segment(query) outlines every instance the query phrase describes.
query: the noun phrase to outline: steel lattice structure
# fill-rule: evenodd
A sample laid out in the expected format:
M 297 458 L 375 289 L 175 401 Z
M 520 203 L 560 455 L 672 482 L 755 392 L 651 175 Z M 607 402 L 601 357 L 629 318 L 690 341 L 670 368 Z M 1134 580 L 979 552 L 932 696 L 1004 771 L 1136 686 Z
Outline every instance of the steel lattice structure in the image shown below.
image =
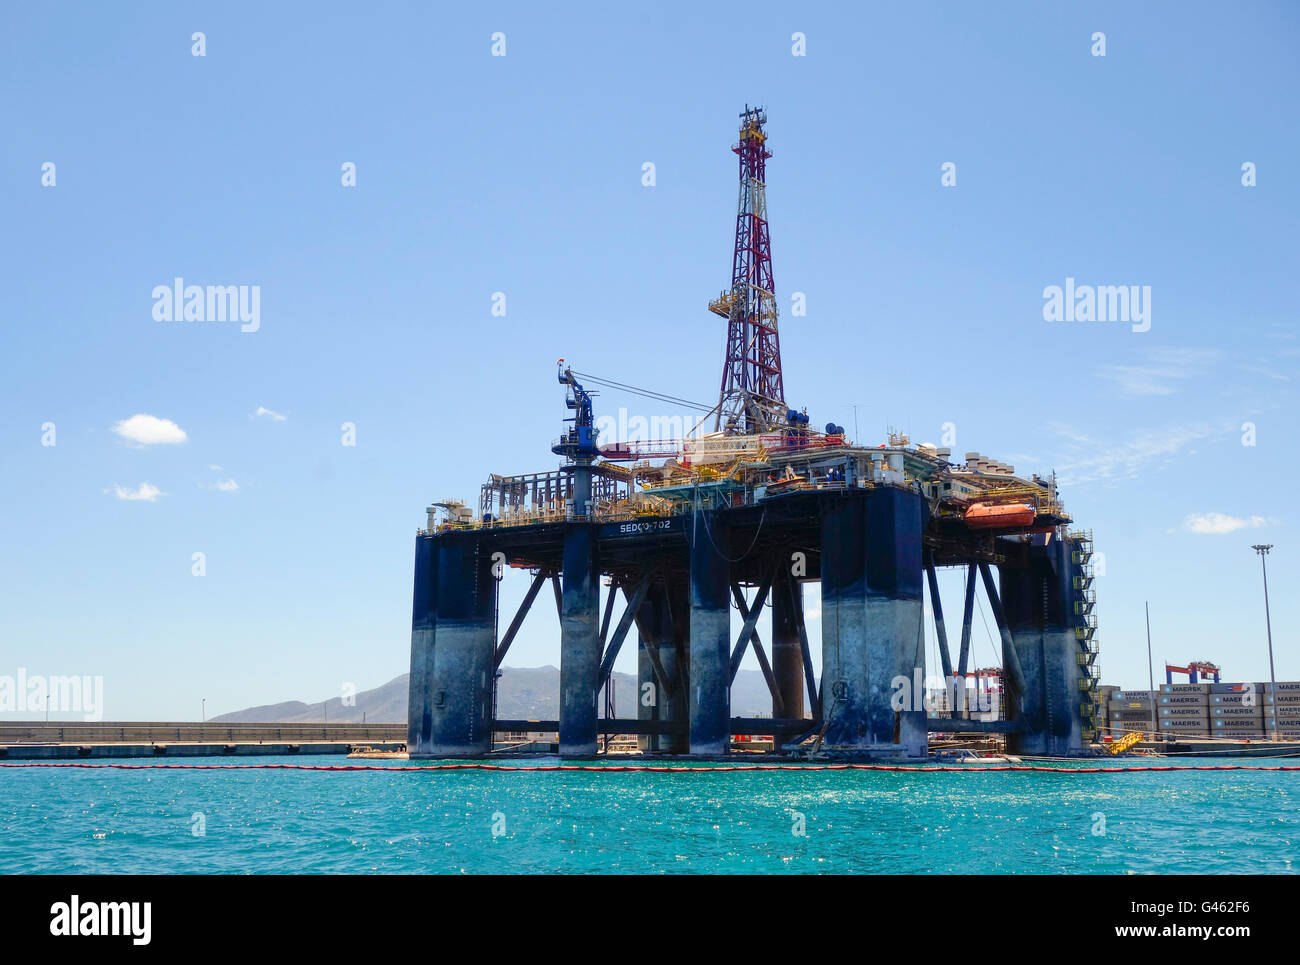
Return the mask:
M 733 434 L 763 432 L 785 424 L 787 408 L 784 399 L 773 274 L 765 196 L 765 161 L 772 156 L 765 146 L 765 110 L 747 107 L 741 115 L 739 143 L 732 147 L 739 159 L 739 196 L 731 288 L 708 305 L 711 311 L 728 319 L 727 351 L 715 428 Z

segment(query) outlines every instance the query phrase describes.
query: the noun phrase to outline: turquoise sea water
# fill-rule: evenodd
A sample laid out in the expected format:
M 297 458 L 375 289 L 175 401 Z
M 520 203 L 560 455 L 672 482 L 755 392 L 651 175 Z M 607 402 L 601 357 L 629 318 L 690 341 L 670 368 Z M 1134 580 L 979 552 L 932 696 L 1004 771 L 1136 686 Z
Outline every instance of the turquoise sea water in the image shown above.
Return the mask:
M 0 768 L 0 868 L 9 873 L 694 873 L 1294 873 L 1300 869 L 1300 772 L 1188 772 L 1078 775 L 1047 773 L 904 773 L 849 771 L 674 773 L 632 773 L 431 771 L 151 770 Z M 346 763 L 342 757 L 257 759 L 259 763 Z

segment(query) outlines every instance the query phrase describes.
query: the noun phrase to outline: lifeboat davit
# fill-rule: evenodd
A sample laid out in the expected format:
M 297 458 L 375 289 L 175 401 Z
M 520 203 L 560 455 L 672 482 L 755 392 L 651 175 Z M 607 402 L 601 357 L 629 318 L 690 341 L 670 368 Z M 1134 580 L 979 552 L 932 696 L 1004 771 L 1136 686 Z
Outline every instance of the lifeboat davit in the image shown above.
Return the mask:
M 1012 528 L 1031 526 L 1036 518 L 1035 508 L 1027 504 L 992 504 L 976 503 L 969 507 L 964 516 L 965 523 L 972 528 Z

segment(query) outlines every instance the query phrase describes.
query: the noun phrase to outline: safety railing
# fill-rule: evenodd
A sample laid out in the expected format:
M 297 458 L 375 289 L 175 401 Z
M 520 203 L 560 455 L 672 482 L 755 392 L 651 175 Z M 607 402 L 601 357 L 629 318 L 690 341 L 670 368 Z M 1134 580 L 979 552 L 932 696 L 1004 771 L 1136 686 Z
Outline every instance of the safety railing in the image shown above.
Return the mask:
M 343 722 L 297 723 L 94 722 L 40 722 L 0 721 L 0 744 L 39 743 L 205 743 L 314 742 L 401 741 L 406 739 L 406 724 L 368 724 Z

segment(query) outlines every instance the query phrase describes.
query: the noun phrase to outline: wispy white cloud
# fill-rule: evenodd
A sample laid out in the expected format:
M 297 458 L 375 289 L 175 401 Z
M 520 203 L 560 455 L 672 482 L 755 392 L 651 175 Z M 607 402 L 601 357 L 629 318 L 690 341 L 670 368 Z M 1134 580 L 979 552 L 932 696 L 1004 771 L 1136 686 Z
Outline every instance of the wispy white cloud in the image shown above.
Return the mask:
M 255 418 L 268 418 L 274 421 L 286 421 L 286 416 L 263 406 L 259 405 L 253 416 Z
M 1265 378 L 1277 381 L 1290 381 L 1290 376 L 1278 371 L 1274 368 L 1265 364 L 1239 364 L 1238 369 L 1249 374 L 1261 376 Z
M 1274 517 L 1269 517 L 1254 515 L 1247 517 L 1237 517 L 1216 512 L 1209 512 L 1200 514 L 1190 514 L 1184 520 L 1182 526 L 1183 531 L 1199 534 L 1221 535 L 1247 528 L 1256 528 L 1279 525 L 1281 521 Z
M 179 444 L 187 441 L 187 435 L 174 421 L 140 413 L 112 425 L 112 431 L 133 446 L 139 447 L 157 444 Z
M 1102 367 L 1097 373 L 1099 377 L 1116 383 L 1124 394 L 1146 396 L 1175 394 L 1184 381 L 1204 374 L 1220 361 L 1221 353 L 1215 349 L 1193 348 L 1163 348 L 1148 350 L 1144 361 L 1138 364 L 1117 364 Z
M 1174 456 L 1193 443 L 1232 431 L 1233 427 L 1230 422 L 1215 424 L 1199 422 L 1157 430 L 1137 430 L 1124 442 L 1107 442 L 1093 439 L 1065 425 L 1051 423 L 1050 428 L 1067 441 L 1062 462 L 1056 466 L 1059 480 L 1063 484 L 1078 484 L 1096 481 L 1131 479 L 1153 463 Z
M 159 496 L 166 495 L 159 488 L 147 482 L 143 482 L 133 489 L 119 485 L 115 485 L 105 493 L 113 493 L 118 500 L 156 502 Z
M 239 484 L 232 478 L 224 480 L 220 480 L 213 484 L 212 488 L 221 492 L 235 492 L 239 490 Z

